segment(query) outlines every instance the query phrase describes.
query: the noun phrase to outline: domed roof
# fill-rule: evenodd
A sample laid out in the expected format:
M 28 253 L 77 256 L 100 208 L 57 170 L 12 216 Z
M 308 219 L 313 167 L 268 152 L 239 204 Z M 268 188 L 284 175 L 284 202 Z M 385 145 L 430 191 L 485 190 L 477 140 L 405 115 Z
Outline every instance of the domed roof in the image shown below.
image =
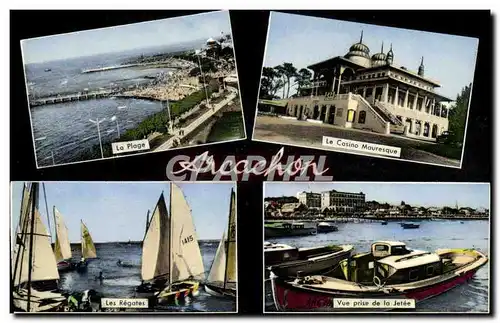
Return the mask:
M 381 52 L 377 53 L 372 56 L 372 60 L 375 61 L 385 61 L 386 59 L 386 54 L 384 54 L 383 49 L 383 44 L 382 42 Z
M 349 52 L 344 56 L 347 58 L 354 56 L 358 56 L 367 58 L 371 57 L 369 55 L 370 52 L 369 47 L 362 43 L 363 37 L 363 32 L 362 30 L 361 35 L 359 42 L 352 45 L 349 49 Z

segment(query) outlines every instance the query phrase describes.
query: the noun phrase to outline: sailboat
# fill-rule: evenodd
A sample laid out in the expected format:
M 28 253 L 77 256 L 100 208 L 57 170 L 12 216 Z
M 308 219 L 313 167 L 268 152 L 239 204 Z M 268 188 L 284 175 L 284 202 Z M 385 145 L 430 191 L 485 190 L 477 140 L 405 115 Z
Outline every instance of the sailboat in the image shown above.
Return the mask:
M 74 264 L 71 263 L 72 253 L 68 234 L 68 230 L 63 220 L 62 214 L 57 209 L 54 205 L 53 207 L 53 215 L 54 217 L 56 238 L 54 246 L 54 252 L 57 263 L 57 268 L 59 272 L 65 272 L 74 269 Z
M 236 253 L 236 235 L 235 202 L 235 194 L 233 189 L 231 195 L 227 236 L 225 231 L 220 242 L 205 285 L 205 291 L 211 295 L 216 296 L 236 297 L 237 278 Z
M 82 271 L 86 270 L 88 263 L 87 259 L 92 259 L 97 257 L 96 252 L 95 246 L 91 237 L 88 229 L 81 219 L 81 242 L 82 258 L 80 262 L 77 266 L 77 271 Z
M 23 198 L 21 204 L 21 211 L 12 260 L 12 269 L 13 303 L 14 311 L 32 312 L 57 311 L 62 311 L 65 303 L 65 297 L 61 294 L 57 292 L 57 282 L 59 278 L 55 256 L 51 246 L 50 237 L 41 219 L 40 213 L 37 208 L 39 183 L 33 183 L 29 189 L 25 184 L 23 191 Z
M 144 282 L 136 290 L 140 292 L 153 292 L 159 301 L 177 302 L 188 296 L 197 296 L 199 283 L 204 277 L 204 268 L 192 217 L 191 210 L 182 192 L 178 186 L 170 183 L 170 212 L 167 212 L 167 207 L 162 193 L 152 214 L 143 243 L 141 276 Z

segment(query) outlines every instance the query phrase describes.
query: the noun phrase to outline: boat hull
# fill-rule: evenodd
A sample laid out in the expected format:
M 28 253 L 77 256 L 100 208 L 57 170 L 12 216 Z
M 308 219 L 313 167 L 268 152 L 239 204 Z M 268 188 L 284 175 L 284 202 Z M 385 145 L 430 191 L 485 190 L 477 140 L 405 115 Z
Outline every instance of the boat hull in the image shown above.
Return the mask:
M 208 283 L 204 285 L 204 287 L 205 291 L 210 295 L 218 297 L 231 298 L 235 299 L 236 297 L 236 288 L 225 288 L 225 289 L 222 287 Z
M 353 249 L 352 247 L 347 247 L 341 251 L 333 252 L 316 257 L 313 256 L 307 259 L 288 262 L 272 266 L 269 269 L 273 274 L 279 277 L 296 277 L 298 272 L 301 272 L 305 275 L 312 274 L 320 274 L 330 270 L 336 266 L 340 261 L 347 258 L 351 253 Z
M 177 304 L 185 300 L 190 297 L 195 297 L 199 292 L 199 282 L 193 281 L 182 281 L 184 282 L 175 283 L 158 293 L 157 297 L 158 303 L 162 304 L 166 303 L 171 304 Z
M 57 268 L 58 272 L 62 273 L 70 271 L 73 271 L 75 268 L 74 264 L 68 261 L 62 261 L 58 263 L 57 264 Z
M 368 311 L 372 312 L 377 311 L 387 311 L 391 309 L 364 309 L 362 310 L 354 308 L 346 309 L 338 309 L 333 307 L 335 298 L 350 298 L 357 299 L 361 298 L 402 299 L 413 299 L 418 303 L 424 300 L 440 295 L 451 289 L 467 282 L 473 277 L 477 270 L 476 268 L 461 275 L 455 275 L 449 279 L 433 285 L 416 288 L 402 292 L 394 291 L 396 292 L 373 291 L 360 293 L 335 290 L 323 291 L 314 290 L 294 285 L 290 282 L 286 282 L 277 278 L 272 279 L 272 287 L 273 299 L 275 306 L 278 311 L 312 311 L 327 312 L 346 311 L 353 312 Z
M 269 238 L 287 237 L 294 236 L 303 236 L 314 235 L 318 232 L 317 231 L 315 227 L 297 228 L 270 227 L 265 227 L 265 235 L 266 239 Z
M 49 292 L 43 292 L 33 291 L 30 297 L 30 308 L 29 312 L 34 312 L 38 313 L 43 312 L 65 312 L 66 300 L 61 294 Z M 13 292 L 13 299 L 12 297 L 14 312 L 28 312 L 28 296 L 27 298 L 28 291 L 22 288 L 21 290 Z

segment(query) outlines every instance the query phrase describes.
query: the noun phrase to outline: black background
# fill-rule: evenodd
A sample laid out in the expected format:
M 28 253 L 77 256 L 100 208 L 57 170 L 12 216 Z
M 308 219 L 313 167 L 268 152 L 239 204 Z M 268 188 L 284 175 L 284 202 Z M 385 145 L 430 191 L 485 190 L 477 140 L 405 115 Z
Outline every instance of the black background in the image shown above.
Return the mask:
M 235 154 L 241 158 L 251 155 L 259 155 L 269 158 L 277 152 L 281 146 L 272 144 L 251 141 L 255 110 L 268 25 L 269 11 L 231 11 L 232 30 L 248 140 L 178 150 L 40 169 L 36 169 L 19 40 L 35 37 L 138 22 L 196 13 L 200 11 L 11 11 L 10 70 L 11 81 L 10 134 L 11 163 L 10 176 L 12 181 L 24 180 L 103 181 L 155 181 L 166 180 L 166 165 L 173 156 L 180 154 L 195 156 L 207 150 L 220 161 L 227 155 Z M 335 181 L 405 181 L 492 182 L 492 171 L 493 69 L 493 45 L 492 18 L 489 11 L 469 11 L 293 11 L 289 12 L 397 27 L 476 37 L 480 38 L 462 169 L 458 169 L 300 148 L 285 147 L 285 155 L 327 155 L 327 165 Z M 239 312 L 246 314 L 263 313 L 262 282 L 262 178 L 253 177 L 251 182 L 238 182 L 238 208 Z M 443 45 L 442 54 L 445 61 L 448 49 Z

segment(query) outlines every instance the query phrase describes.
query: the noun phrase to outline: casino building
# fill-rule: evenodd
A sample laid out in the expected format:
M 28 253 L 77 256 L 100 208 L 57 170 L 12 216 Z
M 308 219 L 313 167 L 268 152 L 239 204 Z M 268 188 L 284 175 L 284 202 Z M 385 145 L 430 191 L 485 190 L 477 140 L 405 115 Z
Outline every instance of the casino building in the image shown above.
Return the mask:
M 363 33 L 361 33 L 360 41 L 351 46 L 347 54 L 331 58 L 308 66 L 314 73 L 311 85 L 300 89 L 296 97 L 288 98 L 283 112 L 291 117 L 312 122 L 327 123 L 348 128 L 353 128 L 387 134 L 397 134 L 420 139 L 434 141 L 439 135 L 448 130 L 448 112 L 443 103 L 453 101 L 435 91 L 441 86 L 435 81 L 425 76 L 424 58 L 422 57 L 416 73 L 403 66 L 398 66 L 394 63 L 395 55 L 391 45 L 389 51 L 385 54 L 383 43 L 379 52 L 370 56 L 370 50 L 363 42 Z

